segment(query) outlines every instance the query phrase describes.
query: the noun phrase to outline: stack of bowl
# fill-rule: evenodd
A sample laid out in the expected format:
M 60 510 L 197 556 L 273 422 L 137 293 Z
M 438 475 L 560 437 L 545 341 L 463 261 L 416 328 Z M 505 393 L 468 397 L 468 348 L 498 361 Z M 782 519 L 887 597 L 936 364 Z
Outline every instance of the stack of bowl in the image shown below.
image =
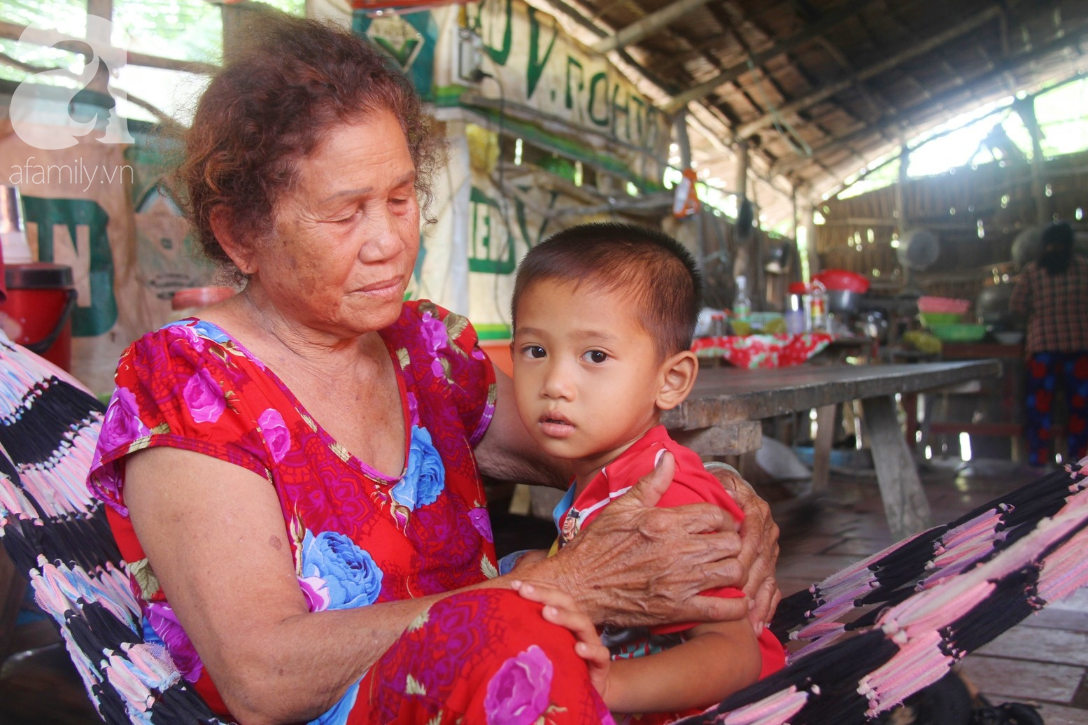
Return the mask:
M 980 340 L 986 335 L 986 325 L 960 322 L 970 306 L 970 301 L 946 297 L 924 296 L 919 298 L 917 303 L 922 323 L 936 337 L 944 342 L 972 342 Z

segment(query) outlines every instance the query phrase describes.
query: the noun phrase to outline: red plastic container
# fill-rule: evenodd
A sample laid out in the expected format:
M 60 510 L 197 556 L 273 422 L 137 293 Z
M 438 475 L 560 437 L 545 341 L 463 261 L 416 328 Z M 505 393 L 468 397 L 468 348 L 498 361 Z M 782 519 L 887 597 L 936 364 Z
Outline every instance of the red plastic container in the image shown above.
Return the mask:
M 27 348 L 67 371 L 71 370 L 71 319 L 76 303 L 77 293 L 73 286 L 72 269 L 66 265 L 38 262 L 22 264 L 7 265 L 4 270 L 8 297 L 0 306 L 0 310 L 8 319 L 4 321 L 4 327 L 13 341 Z
M 848 291 L 863 294 L 869 290 L 871 281 L 866 277 L 846 270 L 834 269 L 828 269 L 813 275 L 813 279 L 821 282 L 827 290 Z

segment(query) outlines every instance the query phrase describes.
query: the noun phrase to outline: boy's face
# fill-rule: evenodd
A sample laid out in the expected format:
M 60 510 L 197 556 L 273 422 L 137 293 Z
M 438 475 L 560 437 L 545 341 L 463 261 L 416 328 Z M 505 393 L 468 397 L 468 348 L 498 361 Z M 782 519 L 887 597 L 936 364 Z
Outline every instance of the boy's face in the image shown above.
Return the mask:
M 620 292 L 607 292 L 586 283 L 577 288 L 569 282 L 546 280 L 532 284 L 519 299 L 512 350 L 517 408 L 523 423 L 548 455 L 574 460 L 578 475 L 606 464 L 657 422 L 656 400 L 663 381 L 664 364 L 659 361 L 652 337 L 637 323 L 638 308 Z

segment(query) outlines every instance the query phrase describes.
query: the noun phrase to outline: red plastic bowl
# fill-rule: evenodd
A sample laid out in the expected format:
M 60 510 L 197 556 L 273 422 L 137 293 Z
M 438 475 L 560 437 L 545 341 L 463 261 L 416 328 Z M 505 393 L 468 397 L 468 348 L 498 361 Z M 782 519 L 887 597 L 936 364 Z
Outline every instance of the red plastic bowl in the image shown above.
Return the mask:
M 836 269 L 828 269 L 818 273 L 812 277 L 821 282 L 827 290 L 848 291 L 863 294 L 869 290 L 870 282 L 868 278 L 859 274 L 844 270 Z

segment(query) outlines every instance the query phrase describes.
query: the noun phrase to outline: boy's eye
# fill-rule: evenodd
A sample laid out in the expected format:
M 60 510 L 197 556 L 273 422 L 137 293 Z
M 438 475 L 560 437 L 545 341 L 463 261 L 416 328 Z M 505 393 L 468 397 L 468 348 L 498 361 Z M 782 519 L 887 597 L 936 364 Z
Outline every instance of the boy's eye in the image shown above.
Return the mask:
M 602 351 L 594 350 L 586 353 L 584 357 L 589 361 L 596 364 L 600 364 L 604 362 L 608 359 L 608 355 Z
M 525 348 L 524 352 L 531 358 L 538 359 L 546 356 L 546 352 L 543 347 L 534 345 Z

